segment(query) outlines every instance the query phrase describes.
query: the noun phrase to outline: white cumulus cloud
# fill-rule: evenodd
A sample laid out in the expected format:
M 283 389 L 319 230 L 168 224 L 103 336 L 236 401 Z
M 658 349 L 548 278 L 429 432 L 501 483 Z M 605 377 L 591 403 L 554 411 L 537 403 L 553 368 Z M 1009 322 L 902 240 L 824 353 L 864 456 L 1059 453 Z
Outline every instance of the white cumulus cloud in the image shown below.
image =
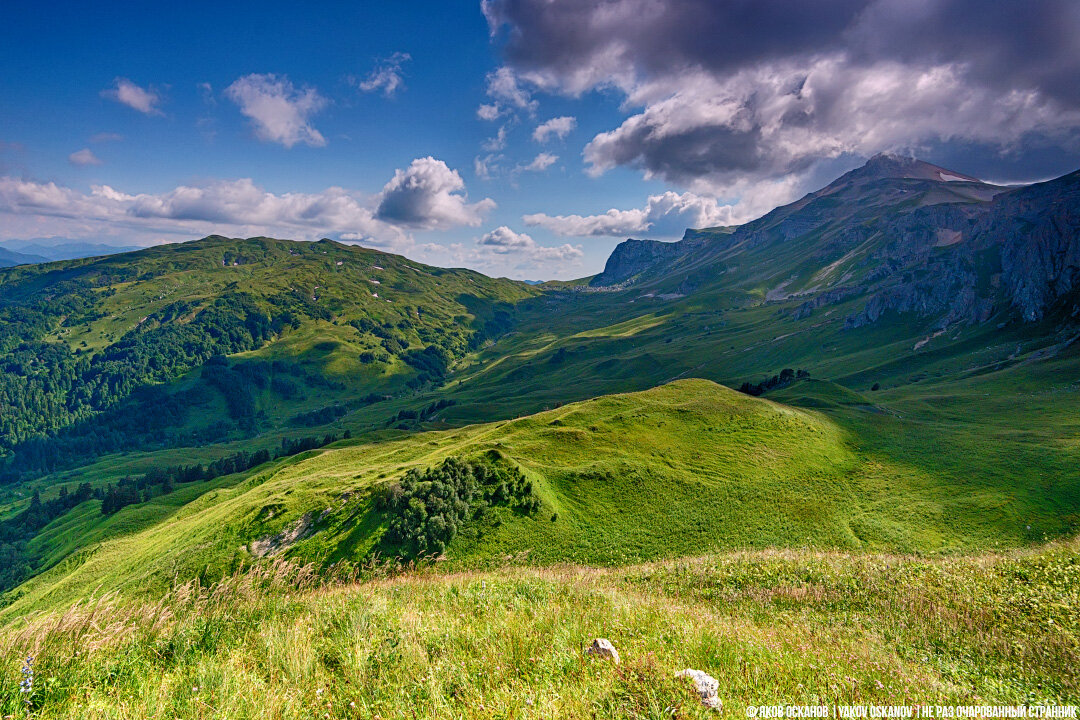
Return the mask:
M 84 148 L 69 155 L 68 159 L 71 164 L 79 166 L 96 165 L 101 165 L 102 161 L 88 148 Z
M 480 119 L 491 121 L 507 114 L 514 114 L 518 111 L 524 111 L 531 115 L 535 113 L 539 102 L 531 97 L 531 92 L 521 85 L 516 74 L 510 69 L 506 67 L 501 67 L 486 76 L 486 93 L 494 102 L 478 106 L 477 114 Z
M 465 183 L 458 172 L 449 168 L 443 161 L 430 157 L 414 159 L 407 169 L 396 171 L 393 179 L 383 188 L 376 213 L 378 219 L 407 227 L 423 229 L 443 229 L 449 227 L 465 225 L 472 226 L 479 225 L 486 213 L 495 207 L 495 202 L 489 198 L 469 204 L 465 190 Z
M 558 156 L 550 153 L 542 152 L 537 155 L 529 164 L 523 167 L 523 170 L 527 171 L 540 172 L 548 168 L 558 160 Z
M 481 104 L 477 110 L 477 115 L 480 119 L 488 121 L 493 121 L 499 118 L 503 114 L 501 108 L 496 104 L 492 103 L 490 104 Z
M 14 215 L 75 221 L 82 226 L 91 227 L 101 224 L 150 233 L 183 234 L 221 232 L 244 234 L 274 234 L 308 239 L 333 231 L 358 233 L 387 240 L 402 240 L 406 235 L 402 229 L 377 220 L 362 196 L 339 187 L 331 187 L 319 193 L 271 193 L 259 187 L 250 179 L 216 181 L 197 186 L 182 185 L 162 193 L 127 194 L 106 185 L 94 186 L 88 194 L 51 183 L 40 183 L 3 176 L 0 180 L 0 211 Z
M 696 228 L 732 224 L 749 218 L 739 218 L 737 209 L 730 205 L 722 205 L 714 198 L 700 196 L 690 192 L 679 194 L 669 191 L 648 198 L 645 207 L 626 210 L 611 209 L 604 213 L 586 216 L 578 215 L 561 215 L 553 216 L 542 213 L 526 215 L 522 218 L 526 225 L 542 227 L 558 235 L 572 237 L 621 236 L 636 234 L 645 234 L 660 237 L 680 237 L 688 226 Z
M 528 234 L 518 233 L 506 226 L 501 226 L 483 235 L 477 240 L 477 244 L 484 246 L 495 248 L 497 252 L 508 252 L 518 249 L 535 247 L 535 242 Z
M 492 153 L 484 156 L 477 156 L 474 160 L 474 174 L 479 178 L 486 181 L 491 180 L 494 175 L 501 171 L 500 161 L 505 157 L 501 154 Z
M 416 160 L 405 170 L 398 170 L 380 193 L 368 194 L 335 186 L 316 193 L 273 193 L 259 186 L 252 179 L 219 180 L 197 185 L 181 185 L 161 193 L 127 193 L 106 185 L 93 186 L 89 194 L 51 182 L 44 183 L 7 176 L 0 177 L 0 212 L 6 216 L 0 227 L 0 240 L 32 236 L 60 236 L 79 238 L 111 236 L 142 243 L 158 242 L 164 236 L 193 236 L 217 233 L 232 235 L 265 235 L 313 240 L 336 232 L 341 238 L 400 249 L 412 243 L 411 230 L 441 229 L 478 225 L 495 202 L 488 199 L 468 204 L 460 176 L 440 161 L 429 157 Z
M 505 124 L 498 129 L 496 136 L 490 138 L 482 144 L 482 149 L 488 152 L 497 152 L 504 149 L 507 144 L 507 138 L 508 130 Z
M 520 85 L 514 72 L 506 67 L 501 67 L 487 76 L 487 94 L 496 100 L 502 102 L 511 107 L 528 110 L 535 109 L 537 101 L 533 100 L 529 92 Z
M 261 140 L 278 143 L 288 148 L 300 143 L 315 147 L 326 146 L 326 141 L 322 134 L 312 126 L 310 118 L 326 107 L 327 101 L 313 88 L 296 89 L 287 77 L 270 74 L 251 74 L 235 80 L 225 91 L 226 96 L 238 105 L 242 114 L 251 120 L 256 136 Z
M 126 78 L 119 77 L 114 80 L 114 87 L 101 92 L 102 96 L 116 101 L 144 114 L 153 115 L 161 115 L 162 113 L 158 107 L 161 101 L 161 97 L 157 92 L 147 88 L 142 88 Z
M 561 116 L 546 121 L 535 128 L 532 136 L 535 141 L 541 143 L 547 142 L 553 137 L 560 139 L 564 139 L 570 132 L 574 130 L 577 124 L 576 118 L 572 116 Z
M 381 91 L 387 97 L 393 96 L 398 90 L 404 87 L 404 75 L 402 66 L 412 58 L 408 53 L 396 52 L 389 57 L 381 61 L 364 80 L 359 81 L 355 84 L 363 92 Z
M 565 244 L 557 246 L 546 246 L 538 244 L 530 235 L 516 232 L 507 226 L 500 226 L 478 238 L 476 242 L 480 249 L 480 255 L 474 254 L 474 259 L 486 252 L 502 256 L 514 255 L 519 257 L 519 261 L 528 264 L 558 263 L 579 262 L 584 253 L 580 246 Z

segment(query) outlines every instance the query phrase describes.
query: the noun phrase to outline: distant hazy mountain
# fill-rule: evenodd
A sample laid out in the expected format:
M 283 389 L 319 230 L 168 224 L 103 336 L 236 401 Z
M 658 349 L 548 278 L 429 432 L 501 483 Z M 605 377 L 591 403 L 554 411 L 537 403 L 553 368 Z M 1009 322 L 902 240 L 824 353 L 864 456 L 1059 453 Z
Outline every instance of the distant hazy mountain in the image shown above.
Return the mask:
M 23 255 L 36 256 L 35 260 L 23 262 L 41 262 L 103 256 L 138 250 L 143 248 L 135 246 L 115 246 L 103 244 L 80 242 L 71 242 L 51 243 L 45 239 L 34 241 L 10 242 L 4 244 L 7 250 L 16 252 Z
M 0 267 L 9 267 L 26 264 L 33 264 L 47 261 L 47 258 L 37 255 L 33 255 L 15 251 L 0 247 Z

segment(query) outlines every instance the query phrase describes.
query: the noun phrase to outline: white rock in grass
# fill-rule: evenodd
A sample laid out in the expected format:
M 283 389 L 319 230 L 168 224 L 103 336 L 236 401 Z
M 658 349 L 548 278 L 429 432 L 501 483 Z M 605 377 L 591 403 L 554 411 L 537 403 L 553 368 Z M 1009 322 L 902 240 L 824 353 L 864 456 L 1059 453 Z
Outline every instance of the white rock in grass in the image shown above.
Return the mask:
M 698 694 L 701 702 L 706 707 L 721 710 L 722 703 L 717 694 L 719 686 L 719 681 L 702 671 L 693 669 L 686 669 L 677 673 L 675 677 L 687 677 L 691 679 Z
M 617 665 L 620 661 L 619 653 L 609 640 L 602 638 L 598 638 L 593 640 L 592 644 L 586 650 L 586 654 L 612 660 Z

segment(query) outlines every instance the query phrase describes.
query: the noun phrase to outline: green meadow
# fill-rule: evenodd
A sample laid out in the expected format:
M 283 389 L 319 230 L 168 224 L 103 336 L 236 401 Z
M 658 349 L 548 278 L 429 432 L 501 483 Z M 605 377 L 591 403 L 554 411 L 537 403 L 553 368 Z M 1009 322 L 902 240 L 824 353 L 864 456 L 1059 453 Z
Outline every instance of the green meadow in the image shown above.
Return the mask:
M 1006 553 L 939 559 L 889 554 L 800 551 L 745 551 L 610 569 L 570 566 L 445 572 L 435 568 L 398 574 L 386 568 L 368 567 L 364 579 L 326 576 L 308 567 L 279 562 L 208 585 L 193 581 L 175 585 L 159 600 L 135 604 L 110 596 L 84 601 L 66 610 L 30 615 L 0 630 L 0 711 L 11 717 L 82 718 L 653 718 L 745 717 L 748 705 L 1053 705 L 1079 702 L 1080 548 L 1071 542 Z M 687 667 L 706 671 L 718 680 L 722 711 L 703 709 L 688 682 L 674 676 Z M 621 653 L 619 665 L 583 653 L 594 637 L 607 637 Z M 20 695 L 21 666 L 32 655 L 33 692 Z

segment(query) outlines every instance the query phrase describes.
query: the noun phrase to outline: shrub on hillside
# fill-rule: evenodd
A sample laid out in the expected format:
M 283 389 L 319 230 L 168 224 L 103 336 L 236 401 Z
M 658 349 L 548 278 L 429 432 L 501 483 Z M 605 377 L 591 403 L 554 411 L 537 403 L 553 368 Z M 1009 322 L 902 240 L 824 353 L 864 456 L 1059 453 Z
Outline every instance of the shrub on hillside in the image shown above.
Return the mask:
M 411 350 L 403 356 L 404 361 L 421 373 L 440 381 L 445 378 L 448 372 L 451 359 L 450 355 L 445 349 L 435 345 L 430 345 L 421 350 Z
M 348 414 L 348 408 L 342 405 L 334 405 L 298 414 L 291 417 L 288 422 L 291 426 L 298 427 L 315 427 L 333 422 Z
M 391 520 L 384 541 L 396 547 L 399 555 L 409 557 L 441 554 L 458 533 L 466 526 L 483 517 L 491 506 L 511 507 L 531 515 L 540 509 L 540 500 L 535 494 L 531 483 L 518 468 L 489 462 L 472 462 L 450 457 L 439 466 L 422 471 L 415 469 L 409 471 L 400 483 L 389 484 L 376 506 L 389 514 Z
M 403 424 L 402 421 L 424 421 L 428 420 L 441 410 L 456 405 L 457 400 L 444 398 L 431 403 L 419 410 L 405 409 L 400 411 L 395 415 L 391 417 L 387 424 L 392 425 L 395 423 Z M 403 429 L 409 429 L 409 425 L 406 422 Z
M 766 379 L 759 383 L 744 382 L 738 389 L 740 392 L 754 396 L 759 396 L 770 390 L 786 387 L 799 379 L 806 379 L 810 377 L 810 373 L 804 369 L 795 370 L 788 368 L 784 368 L 779 374 Z

